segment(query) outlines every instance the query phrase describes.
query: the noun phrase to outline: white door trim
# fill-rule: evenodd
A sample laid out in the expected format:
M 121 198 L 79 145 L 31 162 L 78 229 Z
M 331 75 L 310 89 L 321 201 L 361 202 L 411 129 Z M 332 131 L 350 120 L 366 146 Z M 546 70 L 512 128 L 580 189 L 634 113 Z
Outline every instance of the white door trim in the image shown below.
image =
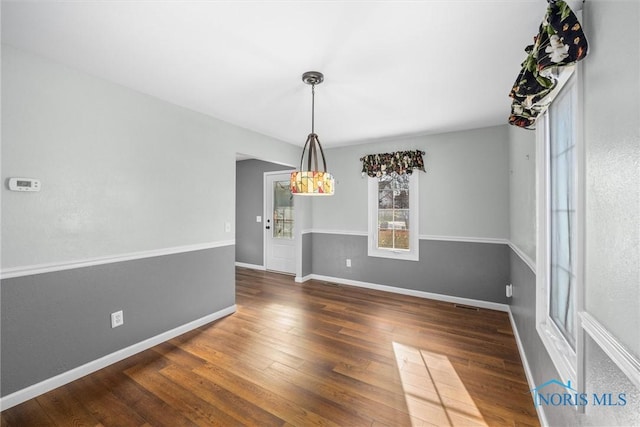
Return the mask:
M 269 177 L 277 175 L 290 175 L 293 170 L 283 170 L 279 171 L 263 172 L 263 264 L 265 269 L 269 269 L 268 260 L 268 242 L 269 236 L 266 228 L 267 224 L 267 219 L 271 219 L 272 213 L 270 212 L 271 208 L 268 202 L 271 188 L 268 188 L 267 182 Z M 298 231 L 298 216 L 297 207 L 296 205 L 294 228 L 293 234 L 295 242 L 294 252 L 295 260 L 294 259 L 295 265 L 294 270 L 290 272 L 283 272 L 281 273 L 296 274 L 297 268 L 299 261 L 298 249 L 300 237 Z M 271 226 L 273 226 L 273 221 L 270 222 Z

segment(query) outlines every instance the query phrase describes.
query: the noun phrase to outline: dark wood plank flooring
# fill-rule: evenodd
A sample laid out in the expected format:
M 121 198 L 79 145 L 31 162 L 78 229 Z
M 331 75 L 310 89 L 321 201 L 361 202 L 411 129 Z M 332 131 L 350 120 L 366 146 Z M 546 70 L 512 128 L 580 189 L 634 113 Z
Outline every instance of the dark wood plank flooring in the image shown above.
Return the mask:
M 315 425 L 328 426 L 539 426 L 507 314 L 490 310 L 457 308 L 453 304 L 376 291 L 313 281 L 300 285 L 289 276 L 238 268 L 237 273 L 237 313 L 204 326 L 1 413 L 1 427 L 50 426 L 302 426 Z

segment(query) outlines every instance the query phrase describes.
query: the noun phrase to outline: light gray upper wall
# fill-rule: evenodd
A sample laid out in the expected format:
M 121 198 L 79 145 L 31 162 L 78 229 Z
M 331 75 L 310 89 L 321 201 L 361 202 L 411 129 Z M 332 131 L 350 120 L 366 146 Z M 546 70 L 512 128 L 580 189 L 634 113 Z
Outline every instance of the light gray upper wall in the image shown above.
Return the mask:
M 259 184 L 263 183 L 264 172 L 287 170 L 290 167 L 254 159 L 236 162 L 236 262 L 258 265 L 263 265 L 264 222 L 256 223 L 256 216 L 263 216 L 264 205 L 263 200 L 264 186 Z
M 11 47 L 2 45 L 2 268 L 9 268 L 60 262 L 233 239 L 235 212 L 235 154 L 239 152 L 294 165 L 300 154 L 299 148 L 159 100 Z M 9 192 L 4 181 L 13 176 L 42 179 L 42 191 L 38 193 Z M 225 222 L 232 223 L 232 232 L 225 232 Z
M 522 129 L 514 126 L 509 126 L 509 167 L 510 177 L 509 181 L 510 229 L 509 240 L 535 263 L 536 257 L 536 161 L 535 157 L 536 149 L 535 144 L 536 140 L 535 131 Z
M 640 357 L 640 131 L 640 1 L 589 1 L 584 7 L 584 27 L 590 43 L 590 52 L 584 63 L 584 111 L 586 158 L 586 309 L 616 336 L 636 357 Z
M 418 149 L 425 151 L 426 173 L 420 173 L 420 235 L 429 235 L 489 238 L 507 238 L 509 234 L 509 216 L 508 133 L 506 125 L 474 130 L 416 137 L 330 149 L 326 150 L 328 168 L 336 180 L 336 192 L 333 197 L 313 200 L 313 230 L 327 230 L 367 232 L 367 178 L 361 177 L 361 157 L 367 154 Z

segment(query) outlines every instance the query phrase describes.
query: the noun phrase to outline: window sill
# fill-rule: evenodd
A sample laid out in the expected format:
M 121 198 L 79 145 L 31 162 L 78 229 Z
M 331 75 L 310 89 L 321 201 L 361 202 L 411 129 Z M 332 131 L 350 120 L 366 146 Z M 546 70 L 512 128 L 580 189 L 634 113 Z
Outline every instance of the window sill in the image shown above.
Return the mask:
M 368 251 L 368 256 L 371 257 L 387 258 L 391 259 L 411 261 L 419 261 L 419 255 L 418 251 L 407 251 L 389 250 L 375 249 L 370 247 Z
M 577 359 L 575 351 L 571 347 L 561 333 L 548 317 L 545 321 L 537 324 L 537 331 L 558 373 L 563 381 L 569 380 L 577 385 Z

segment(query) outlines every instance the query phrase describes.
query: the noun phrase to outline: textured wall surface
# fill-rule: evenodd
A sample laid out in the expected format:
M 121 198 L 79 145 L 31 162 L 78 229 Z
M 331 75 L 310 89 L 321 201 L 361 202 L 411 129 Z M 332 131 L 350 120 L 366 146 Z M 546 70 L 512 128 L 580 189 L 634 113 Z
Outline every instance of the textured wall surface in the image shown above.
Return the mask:
M 235 303 L 234 249 L 232 245 L 212 249 L 162 256 L 8 279 L 3 279 L 1 285 L 1 361 L 2 395 L 4 396 L 77 367 L 111 353 L 231 306 Z M 124 325 L 111 329 L 110 313 L 123 309 Z
M 504 287 L 508 282 L 509 263 L 507 245 L 501 244 L 456 242 L 420 240 L 420 261 L 402 261 L 385 258 L 369 257 L 367 253 L 367 237 L 333 234 L 313 233 L 312 246 L 312 268 L 314 274 L 420 291 L 492 302 L 505 303 Z M 346 258 L 352 259 L 352 267 L 346 267 Z
M 2 268 L 21 267 L 233 239 L 235 212 L 235 154 L 240 152 L 293 165 L 299 155 L 298 148 L 173 105 L 4 45 L 2 51 L 2 179 L 14 176 L 42 179 L 42 190 L 38 193 L 17 193 L 2 189 Z M 231 232 L 225 232 L 225 222 L 232 224 Z
M 301 274 L 301 278 L 313 273 L 312 272 L 313 265 L 312 263 L 313 255 L 312 251 L 313 243 L 313 234 L 309 233 L 302 234 L 302 255 Z
M 420 235 L 500 238 L 507 238 L 509 233 L 509 214 L 508 133 L 506 125 L 468 131 L 409 138 L 326 150 L 328 166 L 337 181 L 335 197 L 313 200 L 313 229 L 367 232 L 368 215 L 367 200 L 367 179 L 361 176 L 362 163 L 359 159 L 367 154 L 420 149 L 426 152 L 424 158 L 427 173 L 419 172 L 420 204 Z
M 578 414 L 573 407 L 545 405 L 542 409 L 549 426 L 633 426 L 640 425 L 640 392 L 594 341 L 587 336 L 586 345 L 586 392 L 593 403 L 593 392 L 599 396 L 610 393 L 617 397 L 618 393 L 625 393 L 627 404 L 623 406 L 598 406 L 588 405 L 584 414 Z M 535 326 L 536 276 L 515 252 L 511 251 L 510 258 L 511 280 L 514 286 L 514 295 L 510 302 L 510 306 L 521 343 L 535 383 L 532 387 L 538 386 L 552 379 L 558 379 L 558 374 L 539 336 Z
M 586 274 L 585 290 L 586 309 L 637 357 L 640 340 L 640 269 L 639 235 L 640 213 L 640 96 L 640 38 L 637 24 L 640 20 L 640 3 L 636 1 L 610 1 L 590 0 L 584 4 L 583 23 L 590 45 L 590 52 L 584 63 L 583 81 L 584 87 L 584 137 L 586 160 Z M 570 407 L 548 405 L 543 408 L 549 425 L 610 426 L 640 426 L 640 392 L 587 333 L 585 347 L 586 393 L 591 394 L 625 393 L 627 403 L 623 406 L 587 406 L 583 415 Z M 536 330 L 536 276 L 516 253 L 511 252 L 510 277 L 514 287 L 514 295 L 510 303 L 515 322 L 535 384 L 539 385 L 559 376 Z M 514 204 L 517 199 L 521 205 L 535 204 L 535 198 L 522 199 L 528 192 L 527 179 L 512 177 L 511 196 L 511 240 L 528 255 L 528 247 L 535 247 L 535 241 L 529 241 L 530 216 Z M 527 170 L 522 164 L 523 139 L 515 132 L 510 132 L 511 167 L 514 172 Z M 615 63 L 620 65 L 613 71 L 611 65 Z
M 535 131 L 526 130 L 513 126 L 509 126 L 509 152 L 510 194 L 509 198 L 510 226 L 510 233 L 509 240 L 528 256 L 534 263 L 536 259 L 536 166 Z
M 2 395 L 7 394 L 233 305 L 235 298 L 234 262 L 235 170 L 236 152 L 291 165 L 299 159 L 299 148 L 159 100 L 5 45 L 2 49 L 2 180 L 12 176 L 41 178 L 43 190 L 38 193 L 13 193 L 2 187 L 2 273 L 20 271 L 22 277 L 4 278 L 1 285 Z M 130 254 L 181 251 L 184 246 L 221 243 L 225 246 L 213 249 L 33 275 L 34 267 L 64 268 L 97 258 L 127 258 Z M 111 330 L 109 314 L 123 308 L 125 326 Z M 232 224 L 230 232 L 225 231 L 225 222 Z
M 591 51 L 584 65 L 584 114 L 587 176 L 586 185 L 586 225 L 587 229 L 586 266 L 586 309 L 640 359 L 640 204 L 640 25 L 640 1 L 590 1 L 585 4 L 585 27 L 588 31 Z M 621 64 L 613 73 L 610 67 L 613 63 Z
M 263 180 L 264 172 L 278 171 L 290 169 L 290 167 L 254 159 L 236 162 L 236 261 L 254 265 L 263 265 L 264 221 L 260 223 L 256 222 L 256 216 L 263 216 L 264 193 Z

